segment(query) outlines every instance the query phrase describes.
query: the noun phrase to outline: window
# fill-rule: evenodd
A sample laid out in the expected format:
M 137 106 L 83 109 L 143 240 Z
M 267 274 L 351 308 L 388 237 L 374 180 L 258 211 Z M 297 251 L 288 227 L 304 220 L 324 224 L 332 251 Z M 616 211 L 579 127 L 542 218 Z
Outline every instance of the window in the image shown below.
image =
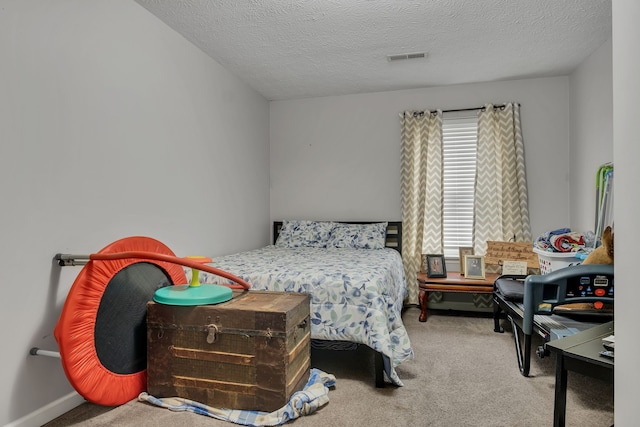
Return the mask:
M 477 132 L 478 121 L 477 116 L 469 117 L 457 117 L 445 114 L 443 121 L 443 247 L 445 257 L 457 258 L 459 254 L 458 247 L 467 247 L 472 246 L 473 236 L 474 189 L 476 172 Z

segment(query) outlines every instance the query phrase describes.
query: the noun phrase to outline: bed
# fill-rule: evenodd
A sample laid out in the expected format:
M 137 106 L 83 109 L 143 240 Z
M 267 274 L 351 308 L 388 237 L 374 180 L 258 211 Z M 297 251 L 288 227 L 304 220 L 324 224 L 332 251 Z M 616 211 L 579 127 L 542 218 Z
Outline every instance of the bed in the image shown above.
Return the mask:
M 211 266 L 224 270 L 250 283 L 252 290 L 265 290 L 309 293 L 311 298 L 311 334 L 313 348 L 345 349 L 365 345 L 374 350 L 376 365 L 375 384 L 380 388 L 387 382 L 401 386 L 402 382 L 395 369 L 401 363 L 413 357 L 413 351 L 401 317 L 406 291 L 406 281 L 401 258 L 401 222 L 372 222 L 366 223 L 319 221 L 280 221 L 274 223 L 273 244 L 253 250 L 214 258 Z M 226 279 L 201 271 L 201 283 L 225 284 Z

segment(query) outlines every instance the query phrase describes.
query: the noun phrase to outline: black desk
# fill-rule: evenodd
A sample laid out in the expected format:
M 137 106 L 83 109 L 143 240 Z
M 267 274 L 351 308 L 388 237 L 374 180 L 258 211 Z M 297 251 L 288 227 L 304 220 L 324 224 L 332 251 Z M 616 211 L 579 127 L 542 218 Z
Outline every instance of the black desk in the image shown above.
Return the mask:
M 567 372 L 570 370 L 609 382 L 613 382 L 614 374 L 614 360 L 598 354 L 604 350 L 601 339 L 614 334 L 614 322 L 612 321 L 575 334 L 567 337 L 546 343 L 545 347 L 556 354 L 556 370 L 554 412 L 554 427 L 565 427 L 566 406 Z

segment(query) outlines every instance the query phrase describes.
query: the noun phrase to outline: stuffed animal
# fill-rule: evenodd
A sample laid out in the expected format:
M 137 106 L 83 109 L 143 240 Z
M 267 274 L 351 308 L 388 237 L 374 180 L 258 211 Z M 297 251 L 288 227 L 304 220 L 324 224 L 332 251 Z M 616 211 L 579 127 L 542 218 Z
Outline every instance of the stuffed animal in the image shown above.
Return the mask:
M 602 243 L 599 247 L 592 251 L 582 263 L 583 264 L 614 264 L 614 235 L 610 226 L 607 226 L 603 233 L 602 239 Z

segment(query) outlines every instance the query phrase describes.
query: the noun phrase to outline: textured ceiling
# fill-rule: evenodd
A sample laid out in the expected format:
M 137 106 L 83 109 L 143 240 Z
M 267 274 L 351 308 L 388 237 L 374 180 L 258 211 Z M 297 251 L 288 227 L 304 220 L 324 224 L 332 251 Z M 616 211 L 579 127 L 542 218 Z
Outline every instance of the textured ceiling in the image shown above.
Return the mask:
M 512 79 L 566 75 L 611 37 L 611 0 L 431 0 L 425 1 L 379 0 L 134 0 L 206 53 L 239 78 L 271 100 L 338 95 Z M 427 52 L 426 58 L 389 62 L 387 55 Z

